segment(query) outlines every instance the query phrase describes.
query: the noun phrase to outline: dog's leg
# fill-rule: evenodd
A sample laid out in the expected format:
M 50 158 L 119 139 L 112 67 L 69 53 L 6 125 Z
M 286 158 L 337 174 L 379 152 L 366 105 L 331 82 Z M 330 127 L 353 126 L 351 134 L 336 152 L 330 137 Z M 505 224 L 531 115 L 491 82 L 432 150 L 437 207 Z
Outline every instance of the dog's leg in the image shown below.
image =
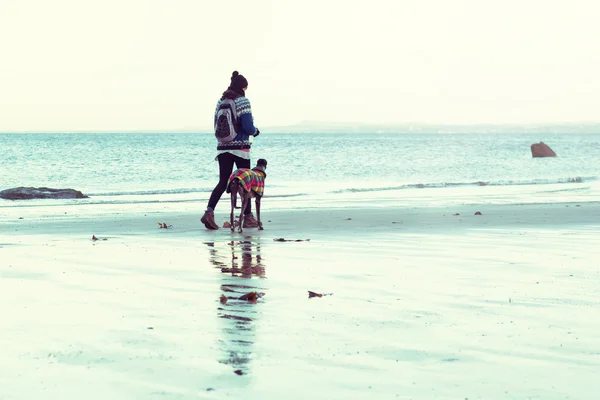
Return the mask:
M 242 204 L 241 207 L 241 211 L 239 219 L 239 227 L 238 229 L 239 233 L 243 233 L 243 220 L 245 211 L 247 207 L 248 198 L 243 186 L 240 185 L 239 188 L 240 199 Z
M 233 233 L 234 230 L 234 211 L 237 199 L 238 186 L 237 181 L 235 178 L 230 184 L 231 202 L 230 223 L 230 228 Z
M 257 214 L 257 219 L 259 227 L 259 230 L 263 230 L 263 228 L 260 215 L 260 209 L 261 197 L 257 195 L 255 201 L 255 206 Z

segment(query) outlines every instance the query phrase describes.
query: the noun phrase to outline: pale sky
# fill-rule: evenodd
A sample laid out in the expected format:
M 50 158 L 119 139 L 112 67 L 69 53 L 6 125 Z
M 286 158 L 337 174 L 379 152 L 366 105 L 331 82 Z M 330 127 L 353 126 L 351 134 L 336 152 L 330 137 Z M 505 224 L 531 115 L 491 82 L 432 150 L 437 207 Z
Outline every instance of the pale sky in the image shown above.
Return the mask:
M 237 70 L 249 80 L 248 97 L 251 103 L 258 128 L 307 121 L 386 123 L 418 122 L 439 123 L 524 123 L 600 121 L 600 1 L 596 0 L 248 0 L 101 0 L 0 0 L 0 131 L 154 130 L 187 128 L 210 129 L 216 100 L 228 85 L 232 70 Z

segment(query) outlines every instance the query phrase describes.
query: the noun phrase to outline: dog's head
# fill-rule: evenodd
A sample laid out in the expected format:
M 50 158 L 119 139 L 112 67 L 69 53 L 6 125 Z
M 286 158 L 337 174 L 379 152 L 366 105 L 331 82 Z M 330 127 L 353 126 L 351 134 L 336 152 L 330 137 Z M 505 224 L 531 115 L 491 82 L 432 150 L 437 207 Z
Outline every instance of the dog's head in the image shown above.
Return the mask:
M 260 159 L 258 160 L 257 161 L 257 167 L 262 167 L 264 169 L 268 168 L 267 167 L 267 160 L 265 159 Z

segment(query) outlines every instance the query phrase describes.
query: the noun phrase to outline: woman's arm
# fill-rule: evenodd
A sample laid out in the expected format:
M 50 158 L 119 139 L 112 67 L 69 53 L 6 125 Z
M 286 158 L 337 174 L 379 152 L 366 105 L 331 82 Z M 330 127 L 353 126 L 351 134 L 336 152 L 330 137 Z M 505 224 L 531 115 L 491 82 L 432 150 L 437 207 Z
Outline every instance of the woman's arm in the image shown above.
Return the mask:
M 250 135 L 255 136 L 257 135 L 259 131 L 258 130 L 254 125 L 253 121 L 253 117 L 251 113 L 243 113 L 240 119 L 242 130 Z
M 252 136 L 256 136 L 258 131 L 254 125 L 254 121 L 249 100 L 246 98 L 240 103 L 239 116 L 239 121 L 242 131 Z

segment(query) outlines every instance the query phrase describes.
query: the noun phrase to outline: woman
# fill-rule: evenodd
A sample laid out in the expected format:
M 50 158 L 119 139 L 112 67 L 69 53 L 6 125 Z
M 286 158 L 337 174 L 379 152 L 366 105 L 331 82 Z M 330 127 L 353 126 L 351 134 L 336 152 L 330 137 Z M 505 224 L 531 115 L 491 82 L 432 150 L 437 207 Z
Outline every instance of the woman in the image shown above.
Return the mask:
M 228 88 L 223 94 L 217 105 L 215 113 L 215 124 L 217 120 L 217 114 L 222 103 L 228 99 L 234 100 L 237 120 L 236 129 L 237 134 L 233 140 L 226 142 L 218 141 L 217 150 L 218 154 L 216 159 L 219 163 L 219 180 L 210 197 L 207 208 L 201 220 L 207 229 L 219 229 L 214 220 L 214 210 L 226 188 L 228 179 L 233 171 L 234 164 L 239 168 L 251 168 L 250 157 L 251 142 L 250 137 L 255 137 L 259 135 L 259 130 L 255 128 L 249 100 L 244 96 L 248 86 L 246 78 L 238 73 L 238 71 L 234 71 L 231 78 L 231 82 Z M 258 227 L 258 223 L 252 213 L 250 200 L 248 202 L 243 223 L 243 228 L 251 228 Z

